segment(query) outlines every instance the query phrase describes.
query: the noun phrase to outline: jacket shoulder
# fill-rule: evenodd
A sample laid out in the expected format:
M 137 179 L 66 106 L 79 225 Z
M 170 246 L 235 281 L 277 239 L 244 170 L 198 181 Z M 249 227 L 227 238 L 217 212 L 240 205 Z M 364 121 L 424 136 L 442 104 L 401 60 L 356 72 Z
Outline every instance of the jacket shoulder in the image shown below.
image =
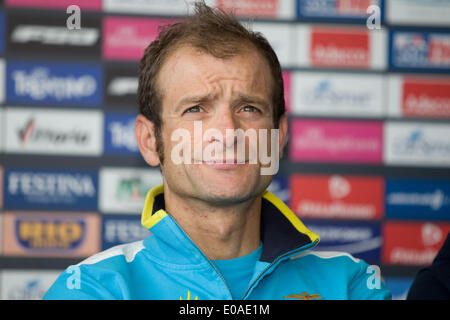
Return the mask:
M 116 257 L 122 257 L 128 263 L 133 262 L 136 256 L 141 250 L 145 248 L 142 240 L 137 242 L 128 243 L 112 247 L 108 249 L 93 255 L 84 260 L 77 264 L 77 266 L 88 265 L 92 265 L 103 262 L 107 262 L 110 259 Z
M 305 258 L 305 259 L 312 258 L 316 258 L 324 263 L 328 263 L 332 264 L 339 263 L 347 263 L 351 265 L 357 264 L 361 263 L 361 260 L 357 258 L 346 252 L 334 251 L 316 251 L 310 250 L 291 257 L 291 260 L 297 260 Z
M 130 297 L 130 294 L 128 286 L 130 274 L 129 266 L 135 259 L 137 254 L 144 248 L 143 241 L 138 241 L 113 247 L 93 255 L 75 265 L 70 266 L 59 276 L 55 282 L 45 294 L 44 299 L 70 300 L 77 299 L 126 299 Z
M 364 261 L 355 257 L 350 254 L 345 252 L 329 251 L 308 251 L 292 257 L 293 263 L 300 265 L 312 274 L 317 274 L 321 275 L 321 280 L 327 278 L 331 287 L 333 287 L 332 284 L 337 287 L 345 287 L 348 295 L 346 299 L 391 299 L 391 293 L 385 287 L 381 280 L 381 273 L 378 266 L 368 264 Z

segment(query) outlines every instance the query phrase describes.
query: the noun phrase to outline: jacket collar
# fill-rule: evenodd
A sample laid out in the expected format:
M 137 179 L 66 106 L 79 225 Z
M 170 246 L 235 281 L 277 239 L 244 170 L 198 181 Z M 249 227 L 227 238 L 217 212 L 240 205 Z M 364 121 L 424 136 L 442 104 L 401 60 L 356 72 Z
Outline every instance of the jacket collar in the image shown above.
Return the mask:
M 266 262 L 271 263 L 279 257 L 302 247 L 312 247 L 318 244 L 320 240 L 319 236 L 313 232 L 307 229 L 298 217 L 279 199 L 273 194 L 266 190 L 262 195 L 261 218 L 261 240 L 263 243 L 263 250 L 260 260 Z M 165 210 L 163 184 L 151 189 L 147 195 L 142 215 L 142 225 L 155 234 L 158 228 L 154 228 L 164 219 L 165 221 L 169 214 Z

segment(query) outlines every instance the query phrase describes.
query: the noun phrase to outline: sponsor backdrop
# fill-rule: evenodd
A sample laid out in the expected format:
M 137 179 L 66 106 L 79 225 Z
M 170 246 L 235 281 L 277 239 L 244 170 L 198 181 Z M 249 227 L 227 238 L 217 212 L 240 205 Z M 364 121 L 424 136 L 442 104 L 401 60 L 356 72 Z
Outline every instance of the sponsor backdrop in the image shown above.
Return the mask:
M 284 70 L 285 95 L 290 125 L 288 145 L 278 173 L 270 187 L 322 240 L 317 250 L 345 251 L 380 267 L 383 280 L 397 299 L 404 299 L 418 270 L 431 263 L 450 229 L 450 2 L 439 0 L 420 1 L 404 0 L 295 0 L 208 0 L 210 4 L 234 10 L 250 28 L 262 32 L 274 46 Z M 137 65 L 144 49 L 156 36 L 160 25 L 175 22 L 187 11 L 185 0 L 59 0 L 0 0 L 0 299 L 39 299 L 63 269 L 94 253 L 112 246 L 144 238 L 150 233 L 140 225 L 140 214 L 147 190 L 163 181 L 158 168 L 149 168 L 140 157 L 134 137 L 134 121 L 136 114 Z M 68 9 L 73 4 L 80 6 L 80 19 Z

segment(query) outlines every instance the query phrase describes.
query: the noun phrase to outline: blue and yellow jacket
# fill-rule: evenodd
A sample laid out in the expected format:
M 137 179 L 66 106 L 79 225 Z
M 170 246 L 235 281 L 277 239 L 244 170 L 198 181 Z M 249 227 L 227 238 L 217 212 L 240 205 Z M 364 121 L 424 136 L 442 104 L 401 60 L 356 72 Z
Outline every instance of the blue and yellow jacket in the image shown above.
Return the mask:
M 390 299 L 391 295 L 380 282 L 374 282 L 373 275 L 366 263 L 345 253 L 333 252 L 315 252 L 311 250 L 319 243 L 319 236 L 307 229 L 285 204 L 268 191 L 263 192 L 261 215 L 261 239 L 263 246 L 260 260 L 256 263 L 252 279 L 243 297 L 233 297 L 225 280 L 213 262 L 204 255 L 177 223 L 164 209 L 163 185 L 150 189 L 147 196 L 142 217 L 142 224 L 151 231 L 151 235 L 142 241 L 117 246 L 94 255 L 75 266 L 71 266 L 62 273 L 45 295 L 44 299 L 215 299 L 223 300 L 230 299 L 292 299 Z

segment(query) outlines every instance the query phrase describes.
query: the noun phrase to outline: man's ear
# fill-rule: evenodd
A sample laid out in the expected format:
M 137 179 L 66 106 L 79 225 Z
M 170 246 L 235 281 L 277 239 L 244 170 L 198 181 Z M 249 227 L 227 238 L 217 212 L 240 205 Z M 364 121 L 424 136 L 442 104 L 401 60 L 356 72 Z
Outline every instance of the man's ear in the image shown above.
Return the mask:
M 158 153 L 157 153 L 155 132 L 154 128 L 154 124 L 144 116 L 141 114 L 137 116 L 135 126 L 135 135 L 137 142 L 138 147 L 142 156 L 147 163 L 151 166 L 158 166 L 160 163 Z
M 279 150 L 280 154 L 279 159 L 281 159 L 282 158 L 285 145 L 287 137 L 288 129 L 288 123 L 286 114 L 284 114 L 280 117 L 279 122 L 279 127 L 278 125 L 279 133 Z

